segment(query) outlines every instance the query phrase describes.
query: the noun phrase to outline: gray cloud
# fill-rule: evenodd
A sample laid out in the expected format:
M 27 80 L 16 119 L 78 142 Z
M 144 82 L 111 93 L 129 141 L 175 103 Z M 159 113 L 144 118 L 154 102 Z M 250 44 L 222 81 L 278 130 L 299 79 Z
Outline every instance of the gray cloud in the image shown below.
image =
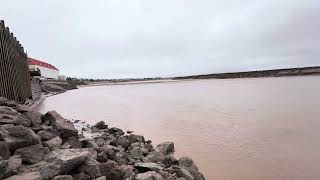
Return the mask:
M 64 74 L 81 77 L 117 78 L 128 77 L 170 76 L 262 69 L 320 65 L 319 55 L 320 27 L 318 21 L 320 17 L 320 2 L 316 0 L 284 0 L 280 1 L 272 0 L 227 0 L 223 1 L 211 0 L 196 1 L 192 0 L 163 0 L 159 1 L 149 0 L 97 0 L 93 1 L 77 0 L 51 0 L 43 1 L 31 0 L 27 1 L 11 0 L 1 4 L 0 16 L 13 31 L 32 57 L 45 60 L 57 66 Z

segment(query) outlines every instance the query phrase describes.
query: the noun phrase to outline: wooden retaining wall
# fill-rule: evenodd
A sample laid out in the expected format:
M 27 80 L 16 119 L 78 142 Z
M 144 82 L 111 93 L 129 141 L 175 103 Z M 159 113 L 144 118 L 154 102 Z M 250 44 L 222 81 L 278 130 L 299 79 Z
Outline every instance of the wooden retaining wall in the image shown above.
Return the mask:
M 27 60 L 27 56 L 24 49 L 14 35 L 10 31 L 8 27 L 5 27 L 4 21 L 1 20 L 0 23 L 0 96 L 5 97 L 11 100 L 15 100 L 21 102 L 32 96 L 30 80 L 30 75 Z

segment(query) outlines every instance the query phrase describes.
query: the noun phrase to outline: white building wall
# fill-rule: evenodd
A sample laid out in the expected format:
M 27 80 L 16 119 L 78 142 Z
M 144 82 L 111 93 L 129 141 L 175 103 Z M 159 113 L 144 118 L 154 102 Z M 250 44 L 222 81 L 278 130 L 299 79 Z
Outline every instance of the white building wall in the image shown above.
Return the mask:
M 29 65 L 29 68 L 39 68 L 41 72 L 41 76 L 47 78 L 58 79 L 59 75 L 59 71 L 57 70 L 44 67 L 36 65 Z

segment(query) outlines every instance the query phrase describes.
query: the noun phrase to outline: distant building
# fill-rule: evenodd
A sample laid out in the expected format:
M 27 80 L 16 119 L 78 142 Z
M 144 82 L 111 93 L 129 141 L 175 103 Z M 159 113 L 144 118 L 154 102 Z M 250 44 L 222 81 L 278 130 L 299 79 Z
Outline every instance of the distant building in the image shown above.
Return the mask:
M 59 75 L 58 79 L 62 81 L 65 81 L 66 80 L 66 76 L 62 75 Z
M 31 72 L 36 72 L 40 70 L 41 77 L 52 79 L 58 79 L 59 77 L 59 70 L 54 66 L 48 63 L 38 60 L 31 58 L 28 57 L 28 63 L 30 71 Z

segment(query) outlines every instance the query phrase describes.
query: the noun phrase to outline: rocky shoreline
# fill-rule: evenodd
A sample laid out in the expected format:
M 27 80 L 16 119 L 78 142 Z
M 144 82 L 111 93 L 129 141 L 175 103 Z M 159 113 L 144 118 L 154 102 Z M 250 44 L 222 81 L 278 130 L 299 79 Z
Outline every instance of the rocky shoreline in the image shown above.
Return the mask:
M 0 179 L 17 180 L 23 179 L 26 180 L 91 180 L 177 180 L 205 180 L 204 176 L 199 172 L 197 166 L 190 157 L 183 157 L 177 160 L 174 156 L 174 142 L 166 142 L 153 147 L 152 142 L 139 135 L 134 134 L 130 131 L 126 132 L 118 128 L 113 127 L 109 127 L 102 121 L 92 126 L 80 120 L 67 120 L 62 117 L 55 111 L 48 112 L 44 115 L 34 110 L 30 110 L 28 106 L 22 105 L 4 98 L 0 98 Z

